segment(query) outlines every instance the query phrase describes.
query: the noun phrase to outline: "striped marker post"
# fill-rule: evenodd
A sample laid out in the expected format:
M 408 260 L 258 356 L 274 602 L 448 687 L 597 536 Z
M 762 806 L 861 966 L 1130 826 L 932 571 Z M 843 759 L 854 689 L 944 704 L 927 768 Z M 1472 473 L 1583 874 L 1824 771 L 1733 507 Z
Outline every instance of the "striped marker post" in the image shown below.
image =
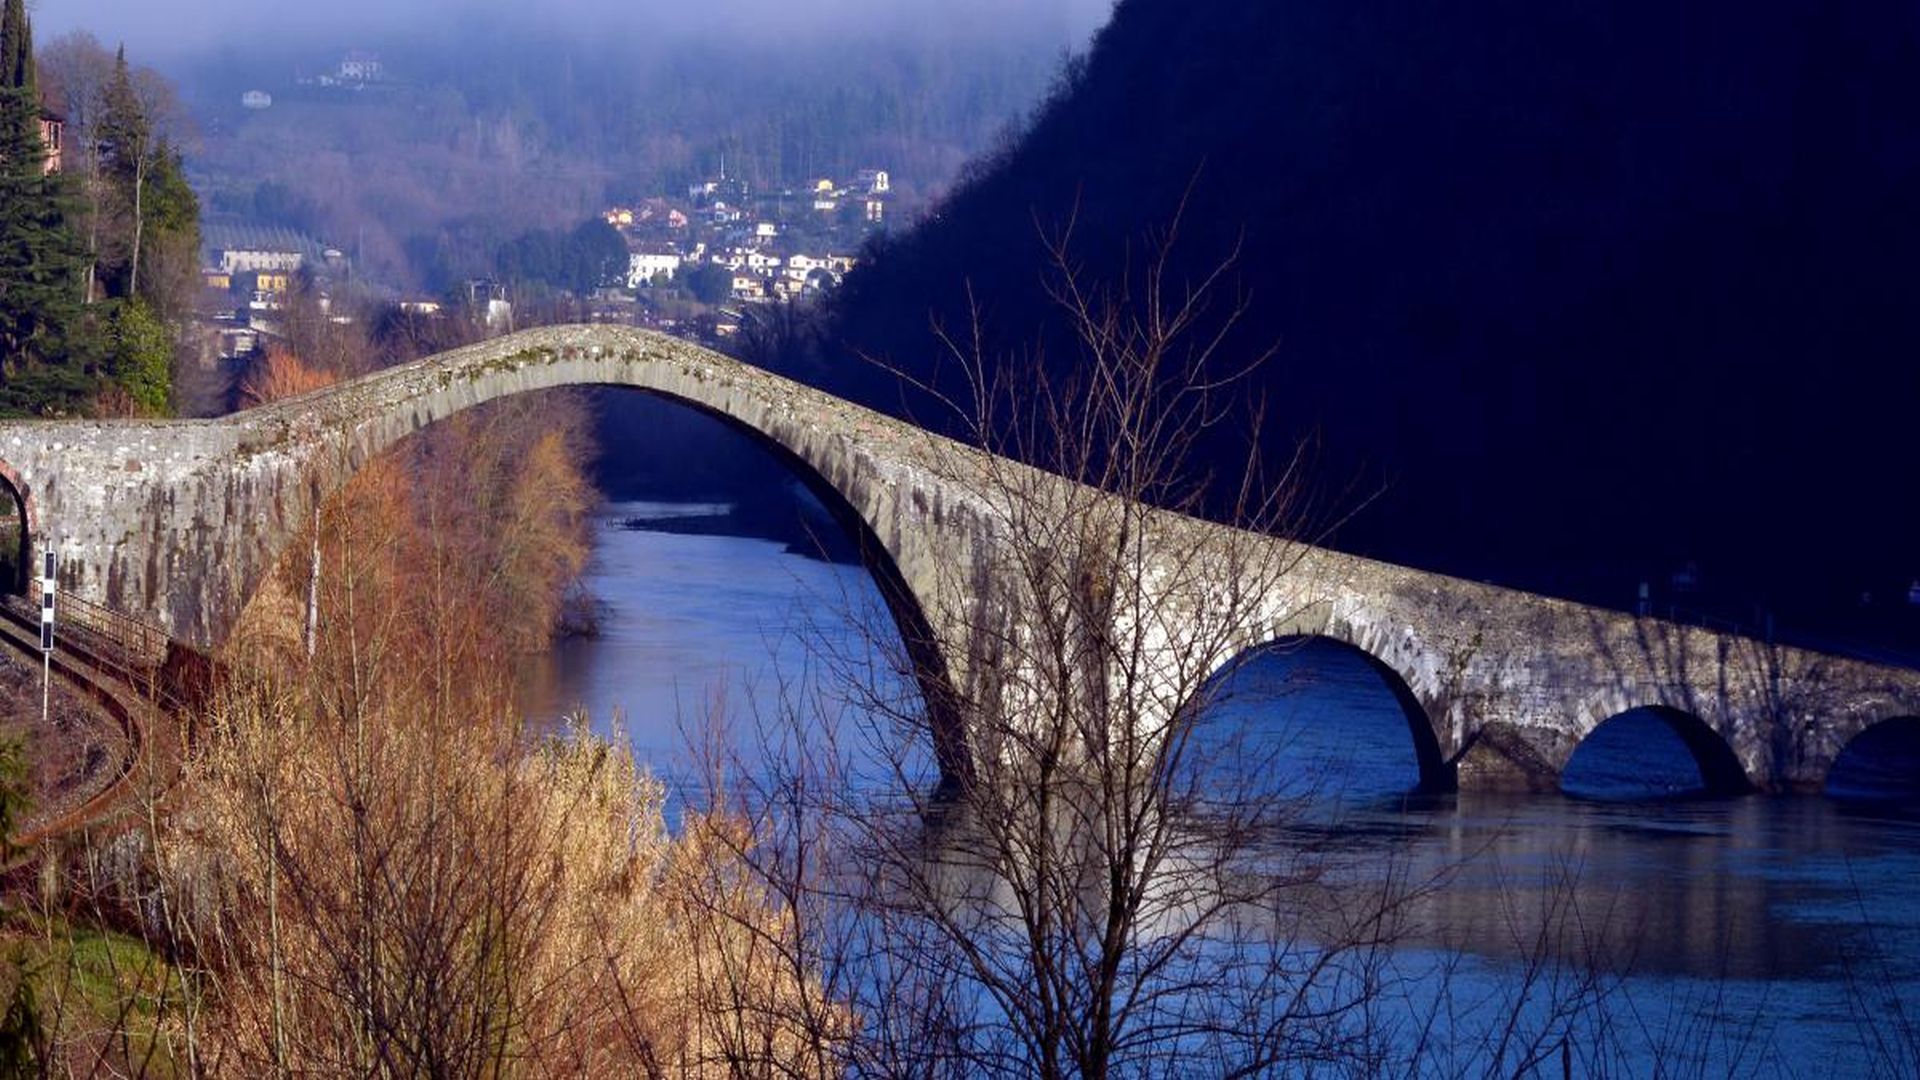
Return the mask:
M 54 641 L 55 595 L 56 587 L 55 554 L 50 548 L 44 552 L 43 573 L 41 581 L 41 646 L 43 654 L 43 731 L 48 729 L 50 709 L 50 659 Z

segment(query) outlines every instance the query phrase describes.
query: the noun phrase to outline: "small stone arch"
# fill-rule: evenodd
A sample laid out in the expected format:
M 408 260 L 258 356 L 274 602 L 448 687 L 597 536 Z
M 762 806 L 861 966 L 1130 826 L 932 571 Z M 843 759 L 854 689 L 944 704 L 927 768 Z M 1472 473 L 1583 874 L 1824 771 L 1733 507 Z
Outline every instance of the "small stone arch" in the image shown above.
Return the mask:
M 1210 676 L 1206 685 L 1213 686 L 1242 666 L 1260 657 L 1317 642 L 1336 648 L 1342 653 L 1360 660 L 1375 673 L 1393 696 L 1405 721 L 1414 750 L 1419 777 L 1414 793 L 1437 793 L 1451 791 L 1455 785 L 1455 774 L 1443 751 L 1430 713 L 1413 690 L 1406 675 L 1366 648 L 1327 628 L 1317 630 L 1297 629 L 1245 646 Z
M 0 460 L 0 523 L 10 517 L 17 517 L 17 536 L 11 535 L 6 527 L 0 527 L 0 593 L 23 595 L 27 592 L 33 573 L 33 544 L 38 532 L 35 508 L 29 487 L 10 464 Z
M 1700 794 L 1706 797 L 1718 797 L 1744 794 L 1754 790 L 1754 786 L 1738 756 L 1726 738 L 1691 711 L 1664 704 L 1647 704 L 1615 709 L 1581 736 L 1558 765 L 1563 773 L 1578 753 L 1602 728 L 1628 714 L 1639 713 L 1657 718 L 1679 739 L 1699 771 L 1703 787 Z
M 1821 788 L 1829 797 L 1856 802 L 1920 801 L 1920 713 L 1886 717 L 1868 724 L 1846 741 L 1827 768 Z

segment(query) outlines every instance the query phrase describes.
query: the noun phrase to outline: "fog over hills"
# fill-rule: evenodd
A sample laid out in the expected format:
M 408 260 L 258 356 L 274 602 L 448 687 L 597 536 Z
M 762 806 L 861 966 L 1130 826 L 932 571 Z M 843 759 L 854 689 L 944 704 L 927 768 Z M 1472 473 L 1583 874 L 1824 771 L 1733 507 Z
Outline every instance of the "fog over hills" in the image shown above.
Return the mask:
M 970 0 L 966 4 L 889 0 L 812 0 L 804 5 L 773 0 L 732 0 L 714 5 L 648 0 L 546 0 L 534 6 L 512 0 L 343 0 L 321 4 L 261 4 L 235 0 L 59 0 L 39 4 L 33 15 L 42 40 L 83 28 L 110 42 L 122 41 L 141 55 L 160 60 L 227 47 L 318 45 L 382 41 L 448 27 L 486 25 L 562 30 L 596 41 L 617 34 L 784 42 L 803 47 L 815 40 L 849 37 L 898 39 L 902 36 L 999 37 L 1045 34 L 1080 41 L 1108 15 L 1111 0 Z

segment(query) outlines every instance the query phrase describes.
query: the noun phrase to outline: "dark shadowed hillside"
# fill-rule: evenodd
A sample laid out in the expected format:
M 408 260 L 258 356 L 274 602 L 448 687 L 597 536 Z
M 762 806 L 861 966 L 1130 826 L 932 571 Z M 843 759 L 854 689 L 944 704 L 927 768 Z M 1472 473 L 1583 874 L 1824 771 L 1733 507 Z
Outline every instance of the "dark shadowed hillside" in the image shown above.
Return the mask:
M 1321 433 L 1320 484 L 1341 491 L 1356 477 L 1385 493 L 1339 532 L 1340 545 L 1397 560 L 1625 606 L 1642 579 L 1663 591 L 1673 570 L 1693 560 L 1710 599 L 1682 600 L 1745 615 L 1759 602 L 1850 631 L 1863 589 L 1883 608 L 1920 570 L 1920 7 L 1894 0 L 1784 1 L 1531 0 L 1486 5 L 1469 21 L 1455 4 L 1308 0 L 1127 0 L 1017 148 L 983 167 L 924 228 L 897 239 L 848 282 L 838 314 L 838 344 L 920 364 L 930 352 L 929 315 L 958 320 L 965 281 L 985 302 L 1002 346 L 1059 333 L 1040 288 L 1038 229 L 1078 214 L 1079 255 L 1090 267 L 1116 267 L 1122 242 L 1166 221 L 1192 185 L 1182 250 L 1195 273 L 1240 241 L 1239 277 L 1253 304 L 1239 345 L 1281 344 L 1261 383 L 1291 436 Z M 861 382 L 845 364 L 820 377 Z

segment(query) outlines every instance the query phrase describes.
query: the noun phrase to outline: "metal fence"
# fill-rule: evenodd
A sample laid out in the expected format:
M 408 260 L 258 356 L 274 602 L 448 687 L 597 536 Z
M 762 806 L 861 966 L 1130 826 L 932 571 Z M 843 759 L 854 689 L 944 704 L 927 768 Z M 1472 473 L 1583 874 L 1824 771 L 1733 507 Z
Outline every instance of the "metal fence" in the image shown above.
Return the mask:
M 77 628 L 94 640 L 109 647 L 121 658 L 130 663 L 158 666 L 165 661 L 170 637 L 159 627 L 108 607 L 91 602 L 66 592 L 56 594 L 57 634 L 71 632 Z M 36 579 L 30 586 L 29 597 L 36 610 L 40 602 L 40 585 Z

